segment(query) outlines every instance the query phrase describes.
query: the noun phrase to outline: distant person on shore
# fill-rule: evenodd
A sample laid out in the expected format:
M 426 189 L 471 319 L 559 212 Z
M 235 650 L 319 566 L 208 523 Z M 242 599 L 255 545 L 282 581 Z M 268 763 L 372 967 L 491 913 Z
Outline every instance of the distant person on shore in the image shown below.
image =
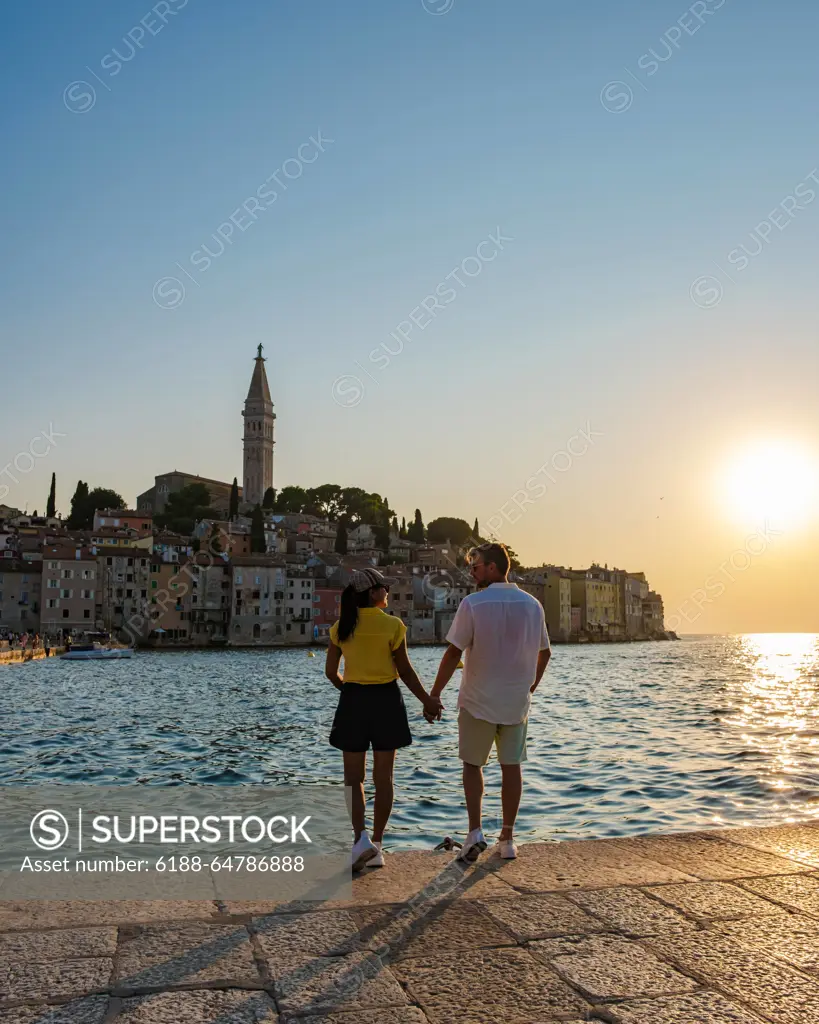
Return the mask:
M 540 683 L 551 654 L 543 607 L 536 599 L 507 580 L 510 562 L 506 548 L 500 543 L 485 543 L 471 550 L 468 557 L 470 573 L 478 589 L 461 601 L 446 639 L 449 646 L 442 659 L 430 697 L 439 699 L 463 655 L 464 667 L 458 700 L 459 756 L 463 763 L 463 782 L 470 830 L 457 858 L 473 863 L 488 846 L 482 829 L 483 770 L 494 743 L 501 766 L 503 823 L 497 846 L 502 859 L 515 859 L 514 827 L 522 795 L 522 763 L 527 760 L 526 742 L 531 695 Z
M 409 660 L 406 644 L 406 626 L 400 618 L 386 614 L 389 587 L 398 582 L 373 569 L 353 570 L 351 581 L 341 595 L 340 619 L 331 628 L 325 670 L 326 676 L 340 692 L 329 740 L 330 744 L 343 752 L 345 786 L 351 787 L 351 814 L 354 836 L 351 863 L 353 869 L 384 866 L 382 842 L 393 804 L 393 772 L 396 750 L 411 744 L 412 739 L 403 698 L 397 679 L 401 678 L 412 694 L 423 703 L 425 717 L 432 722 L 441 716 L 441 702 L 427 694 Z M 373 745 L 373 778 L 375 789 L 372 841 L 366 832 L 364 784 L 367 750 Z M 344 676 L 338 674 L 342 655 L 344 659 Z

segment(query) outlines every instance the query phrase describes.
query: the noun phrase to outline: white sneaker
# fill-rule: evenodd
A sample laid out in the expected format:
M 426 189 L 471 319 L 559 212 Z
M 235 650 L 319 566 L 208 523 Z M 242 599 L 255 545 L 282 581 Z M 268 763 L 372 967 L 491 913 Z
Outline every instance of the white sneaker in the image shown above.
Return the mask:
M 378 849 L 371 841 L 366 831 L 364 831 L 354 845 L 352 849 L 350 864 L 353 872 L 359 871 L 369 862 L 378 855 Z
M 457 857 L 458 860 L 473 864 L 478 858 L 487 848 L 487 843 L 481 829 L 475 829 L 469 833 Z
M 512 839 L 499 839 L 497 843 L 497 848 L 501 859 L 506 859 L 511 860 L 517 858 L 518 851 L 516 845 Z
M 376 842 L 372 842 L 377 851 L 376 855 L 369 860 L 366 864 L 366 867 L 371 868 L 377 868 L 384 867 L 384 855 L 382 847 L 382 842 L 378 841 Z

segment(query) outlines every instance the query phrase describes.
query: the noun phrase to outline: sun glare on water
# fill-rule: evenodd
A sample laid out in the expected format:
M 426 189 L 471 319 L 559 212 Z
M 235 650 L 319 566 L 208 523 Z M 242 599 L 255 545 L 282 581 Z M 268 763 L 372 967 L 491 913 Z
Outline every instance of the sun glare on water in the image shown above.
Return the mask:
M 789 529 L 804 525 L 816 512 L 819 495 L 819 459 L 806 447 L 794 441 L 761 441 L 748 446 L 727 463 L 720 476 L 720 488 L 726 508 L 732 518 L 746 525 L 759 526 L 766 522 L 775 527 Z

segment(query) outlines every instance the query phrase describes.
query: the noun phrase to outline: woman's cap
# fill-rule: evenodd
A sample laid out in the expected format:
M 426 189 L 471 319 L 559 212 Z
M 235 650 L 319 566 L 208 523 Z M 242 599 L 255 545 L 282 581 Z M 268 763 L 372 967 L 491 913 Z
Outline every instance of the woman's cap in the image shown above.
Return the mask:
M 385 576 L 377 570 L 373 568 L 366 569 L 356 569 L 352 571 L 351 576 L 350 585 L 358 592 L 363 592 L 375 587 L 384 586 L 392 586 L 398 584 L 398 579 Z

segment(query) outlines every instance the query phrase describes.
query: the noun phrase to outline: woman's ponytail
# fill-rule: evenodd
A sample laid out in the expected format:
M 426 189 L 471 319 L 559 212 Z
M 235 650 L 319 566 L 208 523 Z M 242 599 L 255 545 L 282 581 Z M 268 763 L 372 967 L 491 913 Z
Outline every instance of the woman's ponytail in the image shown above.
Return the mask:
M 338 628 L 338 642 L 344 642 L 352 636 L 358 624 L 359 608 L 370 606 L 370 591 L 357 592 L 352 585 L 348 585 L 342 592 L 340 604 L 340 612 Z

